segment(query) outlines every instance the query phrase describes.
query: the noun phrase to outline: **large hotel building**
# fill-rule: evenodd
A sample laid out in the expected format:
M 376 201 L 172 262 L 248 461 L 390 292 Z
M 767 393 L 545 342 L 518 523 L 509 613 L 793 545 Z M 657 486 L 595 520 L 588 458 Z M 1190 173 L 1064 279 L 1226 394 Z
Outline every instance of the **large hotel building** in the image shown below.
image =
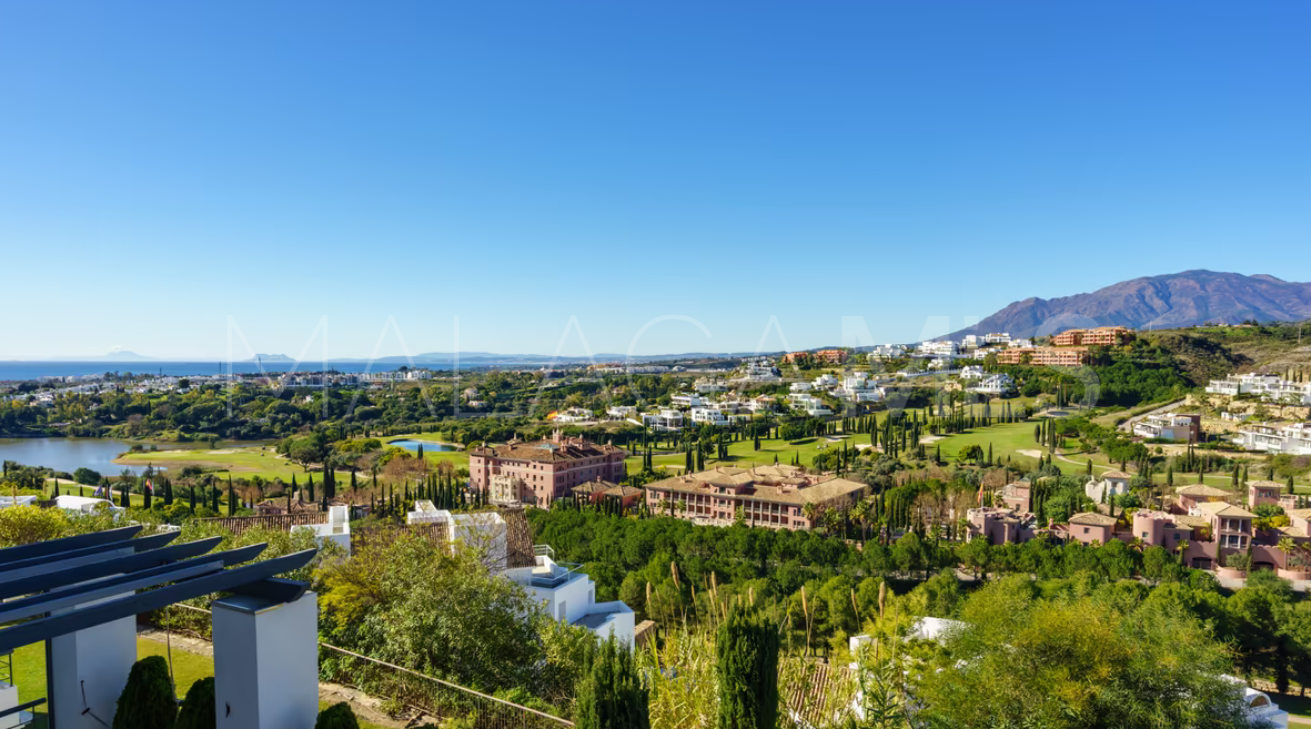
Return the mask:
M 602 480 L 618 484 L 625 476 L 624 460 L 627 454 L 623 449 L 612 445 L 598 445 L 580 438 L 564 438 L 556 430 L 551 439 L 533 442 L 515 441 L 499 446 L 485 446 L 471 450 L 469 454 L 470 483 L 473 488 L 488 493 L 493 504 L 530 504 L 546 508 L 555 500 L 570 495 L 573 488 L 588 482 Z
M 784 465 L 744 468 L 723 466 L 697 473 L 682 475 L 651 483 L 646 486 L 647 507 L 652 514 L 669 515 L 703 524 L 728 525 L 733 523 L 740 508 L 746 524 L 777 529 L 812 529 L 805 505 L 814 504 L 822 509 L 849 507 L 861 498 L 868 488 L 865 484 L 837 477 L 806 474 L 802 468 Z

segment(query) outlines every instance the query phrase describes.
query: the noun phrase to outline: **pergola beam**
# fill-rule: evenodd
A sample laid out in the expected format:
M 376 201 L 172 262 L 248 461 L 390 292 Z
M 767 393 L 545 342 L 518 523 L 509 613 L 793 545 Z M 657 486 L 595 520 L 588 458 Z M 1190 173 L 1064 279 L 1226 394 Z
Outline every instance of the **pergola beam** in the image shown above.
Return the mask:
M 192 578 L 157 589 L 113 599 L 91 606 L 74 610 L 63 614 L 33 620 L 0 630 L 0 655 L 20 647 L 165 607 L 186 600 L 217 592 L 230 591 L 241 586 L 271 578 L 280 573 L 306 567 L 318 551 L 311 549 L 272 559 Z
M 222 541 L 222 537 L 213 537 L 191 542 L 173 545 L 101 562 L 42 573 L 23 578 L 0 583 L 0 599 L 6 599 L 123 573 L 131 573 L 202 555 L 217 547 Z
M 81 581 L 67 588 L 14 600 L 0 604 L 0 625 L 73 607 L 100 599 L 211 573 L 255 558 L 268 546 L 261 543 L 162 566 L 90 581 Z M 115 562 L 102 563 L 112 567 Z

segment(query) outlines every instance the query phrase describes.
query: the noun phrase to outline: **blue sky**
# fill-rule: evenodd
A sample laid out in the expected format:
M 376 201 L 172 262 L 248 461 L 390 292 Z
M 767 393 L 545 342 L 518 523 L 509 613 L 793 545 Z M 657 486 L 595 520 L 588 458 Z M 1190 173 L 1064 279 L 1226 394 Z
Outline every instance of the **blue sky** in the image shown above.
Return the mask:
M 1311 281 L 1311 6 L 1301 2 L 761 2 L 601 1 L 100 3 L 18 0 L 0 8 L 0 278 L 9 308 L 0 318 L 0 357 L 100 354 L 118 346 L 158 357 L 209 357 L 253 351 L 320 356 L 315 327 L 327 320 L 329 357 L 451 350 L 458 316 L 460 349 L 503 352 L 664 352 L 755 350 L 769 327 L 765 350 L 838 343 L 843 316 L 862 316 L 876 341 L 907 341 L 961 326 L 1019 299 L 1073 294 L 1134 277 L 1203 267 Z

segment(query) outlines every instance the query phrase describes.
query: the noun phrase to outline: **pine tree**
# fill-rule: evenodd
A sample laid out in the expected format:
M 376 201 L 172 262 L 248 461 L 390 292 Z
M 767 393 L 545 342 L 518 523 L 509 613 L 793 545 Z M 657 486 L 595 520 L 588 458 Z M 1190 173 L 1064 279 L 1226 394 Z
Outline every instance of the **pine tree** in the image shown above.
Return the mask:
M 761 612 L 748 608 L 736 608 L 719 627 L 716 644 L 719 703 L 717 729 L 775 729 L 778 719 L 778 665 L 779 643 L 778 629 Z

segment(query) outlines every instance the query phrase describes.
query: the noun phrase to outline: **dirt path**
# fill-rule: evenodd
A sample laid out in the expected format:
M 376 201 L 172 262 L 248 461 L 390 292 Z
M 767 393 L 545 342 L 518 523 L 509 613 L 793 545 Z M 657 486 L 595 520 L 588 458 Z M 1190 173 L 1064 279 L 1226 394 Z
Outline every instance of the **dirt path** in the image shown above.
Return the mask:
M 394 719 L 381 709 L 382 700 L 349 687 L 336 684 L 319 682 L 319 700 L 331 704 L 345 701 L 350 704 L 357 717 L 372 724 L 391 729 L 402 729 L 435 720 L 423 716 L 404 719 Z M 172 649 L 184 651 L 213 658 L 213 646 L 209 641 L 189 636 L 175 634 L 167 635 L 165 631 L 152 628 L 138 627 L 138 637 L 160 643 L 171 644 Z

